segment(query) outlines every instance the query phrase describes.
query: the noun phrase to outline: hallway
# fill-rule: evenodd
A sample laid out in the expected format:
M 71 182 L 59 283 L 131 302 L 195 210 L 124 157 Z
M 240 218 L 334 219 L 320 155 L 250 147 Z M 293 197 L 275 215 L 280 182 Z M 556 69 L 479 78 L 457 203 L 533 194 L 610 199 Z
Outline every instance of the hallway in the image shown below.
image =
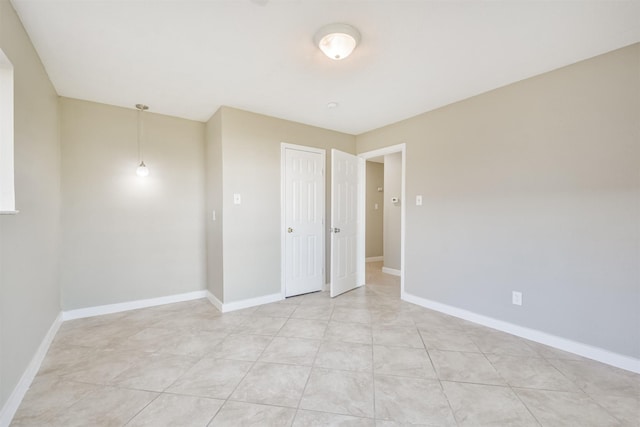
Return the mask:
M 221 315 L 206 299 L 65 322 L 60 329 L 37 376 L 14 419 L 12 426 L 177 426 L 320 426 L 324 425 L 385 426 L 412 424 L 447 426 L 515 425 L 520 426 L 638 426 L 640 376 L 400 301 L 399 278 L 381 273 L 381 263 L 367 264 L 367 285 L 331 300 L 326 292 L 293 297 L 283 301 Z

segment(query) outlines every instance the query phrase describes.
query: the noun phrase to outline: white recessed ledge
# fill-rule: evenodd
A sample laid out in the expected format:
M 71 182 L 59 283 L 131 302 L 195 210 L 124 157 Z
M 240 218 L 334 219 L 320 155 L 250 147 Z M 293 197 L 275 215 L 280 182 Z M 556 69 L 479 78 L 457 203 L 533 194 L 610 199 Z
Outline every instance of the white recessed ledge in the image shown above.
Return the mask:
M 0 215 L 15 215 L 19 213 L 19 211 L 17 210 L 7 210 L 5 211 L 0 211 Z

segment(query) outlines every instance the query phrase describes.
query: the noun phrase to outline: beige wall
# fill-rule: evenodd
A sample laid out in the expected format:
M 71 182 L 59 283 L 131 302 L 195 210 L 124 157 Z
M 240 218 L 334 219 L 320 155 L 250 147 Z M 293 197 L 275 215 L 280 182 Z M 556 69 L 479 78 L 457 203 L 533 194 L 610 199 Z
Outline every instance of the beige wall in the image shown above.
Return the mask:
M 206 171 L 206 194 L 205 198 L 206 208 L 207 260 L 206 270 L 207 274 L 207 288 L 220 302 L 224 301 L 223 270 L 223 237 L 222 232 L 223 226 L 222 191 L 223 166 L 222 159 L 222 110 L 218 110 L 206 124 L 206 143 L 205 147 Z M 215 210 L 215 220 L 212 218 Z
M 384 210 L 384 225 L 383 229 L 384 249 L 384 267 L 395 270 L 401 270 L 401 205 L 407 202 L 402 199 L 402 153 L 392 153 L 384 156 L 384 195 L 385 199 Z M 398 197 L 399 203 L 391 203 L 392 197 Z
M 0 216 L 0 409 L 3 407 L 59 312 L 58 259 L 60 228 L 60 156 L 58 136 L 57 96 L 39 59 L 10 3 L 6 0 L 0 0 L 0 47 L 14 65 L 14 90 L 15 174 L 16 204 L 20 214 L 13 216 Z
M 226 107 L 222 107 L 223 214 L 224 220 L 223 234 L 224 250 L 224 303 L 279 293 L 281 289 L 280 222 L 281 201 L 280 197 L 281 181 L 280 172 L 281 142 L 326 149 L 327 203 L 327 220 L 330 212 L 330 149 L 335 148 L 350 153 L 355 153 L 355 136 Z M 241 193 L 242 205 L 233 205 L 233 193 Z
M 61 268 L 62 306 L 67 310 L 184 293 L 206 289 L 205 269 L 204 140 L 204 123 L 197 122 L 144 112 L 145 142 L 144 159 L 151 173 L 147 178 L 136 177 L 137 155 L 137 111 L 61 97 L 62 182 L 63 190 L 62 220 L 63 232 Z
M 356 137 L 359 153 L 402 142 L 407 142 L 406 187 L 408 200 L 422 193 L 424 205 L 407 204 L 406 227 L 405 291 L 410 294 L 630 356 L 640 357 L 640 271 L 639 267 L 640 212 L 640 43 L 536 77 Z M 523 307 L 511 305 L 511 290 L 523 291 Z
M 378 187 L 384 187 L 384 164 L 370 161 L 366 161 L 366 209 L 365 254 L 366 258 L 375 257 L 382 257 L 384 253 L 383 248 L 383 230 L 384 208 L 384 192 L 378 192 Z M 377 210 L 375 207 L 376 203 L 378 206 Z

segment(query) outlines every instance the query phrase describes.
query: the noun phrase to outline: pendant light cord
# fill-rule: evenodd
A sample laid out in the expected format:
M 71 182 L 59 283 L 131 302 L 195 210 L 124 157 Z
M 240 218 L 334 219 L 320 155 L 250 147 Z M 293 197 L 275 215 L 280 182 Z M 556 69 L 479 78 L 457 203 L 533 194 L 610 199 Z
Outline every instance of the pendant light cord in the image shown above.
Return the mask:
M 142 115 L 143 109 L 139 107 L 138 112 L 138 126 L 137 132 L 138 148 L 138 152 L 139 162 L 142 163 L 143 161 L 143 151 L 142 146 L 143 128 L 141 113 Z

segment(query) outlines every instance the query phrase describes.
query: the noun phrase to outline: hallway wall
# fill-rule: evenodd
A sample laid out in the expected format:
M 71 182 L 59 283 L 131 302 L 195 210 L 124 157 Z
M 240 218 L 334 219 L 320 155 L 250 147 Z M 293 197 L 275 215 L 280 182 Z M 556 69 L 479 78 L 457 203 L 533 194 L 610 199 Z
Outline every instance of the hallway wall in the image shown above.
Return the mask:
M 365 204 L 366 208 L 365 255 L 366 258 L 379 257 L 383 257 L 384 253 L 383 240 L 384 212 L 384 164 L 370 161 L 366 161 L 366 199 Z M 382 192 L 378 192 L 378 187 L 383 188 Z M 376 203 L 378 206 L 377 210 L 375 207 Z

